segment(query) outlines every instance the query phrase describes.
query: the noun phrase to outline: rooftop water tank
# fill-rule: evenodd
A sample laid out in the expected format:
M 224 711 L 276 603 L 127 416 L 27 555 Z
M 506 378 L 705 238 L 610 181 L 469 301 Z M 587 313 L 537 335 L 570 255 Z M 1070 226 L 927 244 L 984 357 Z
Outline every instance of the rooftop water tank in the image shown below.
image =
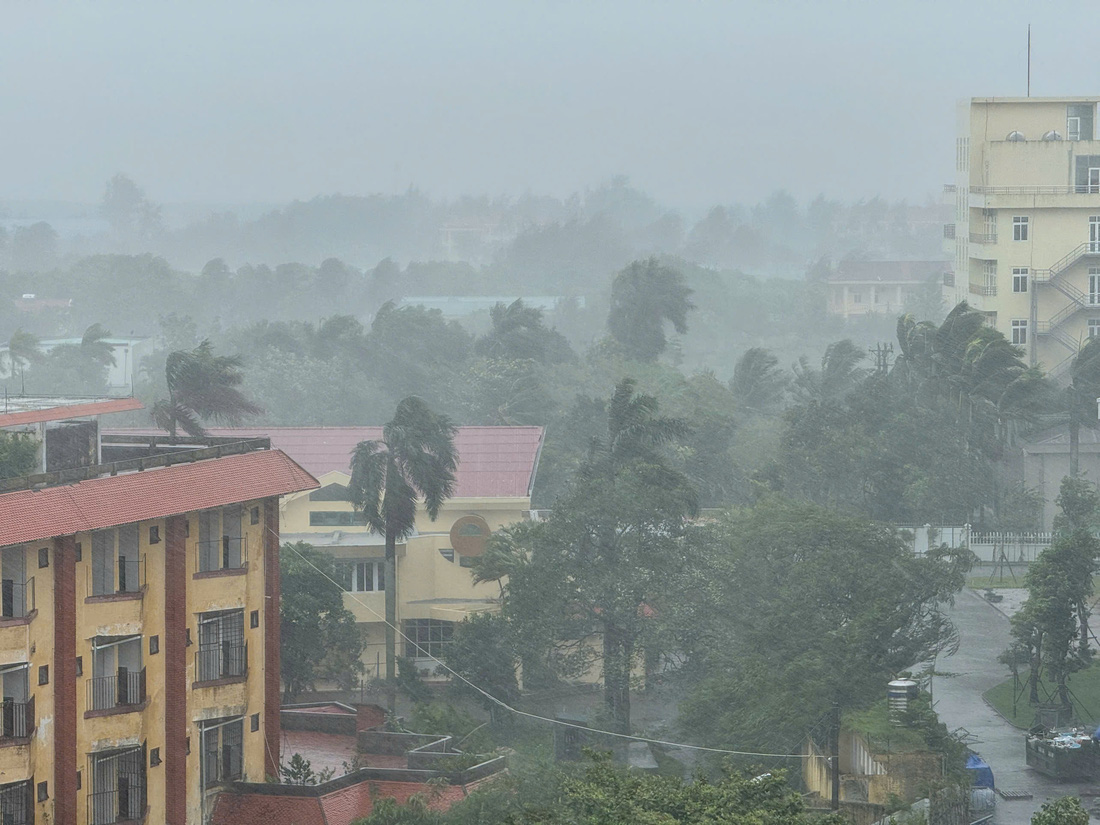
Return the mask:
M 888 708 L 890 717 L 893 724 L 900 726 L 904 725 L 904 717 L 909 708 L 912 701 L 916 699 L 919 694 L 919 687 L 916 682 L 908 679 L 899 679 L 890 682 L 887 687 Z

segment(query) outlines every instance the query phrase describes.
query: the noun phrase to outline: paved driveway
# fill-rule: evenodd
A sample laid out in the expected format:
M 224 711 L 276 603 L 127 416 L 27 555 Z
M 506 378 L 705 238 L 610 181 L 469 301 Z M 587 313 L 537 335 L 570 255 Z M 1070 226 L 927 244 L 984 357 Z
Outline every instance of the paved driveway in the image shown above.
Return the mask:
M 957 654 L 940 660 L 936 669 L 956 675 L 949 677 L 936 677 L 933 686 L 933 696 L 937 712 L 949 729 L 964 728 L 971 733 L 971 746 L 991 765 L 998 789 L 1029 791 L 1035 796 L 1031 800 L 1011 801 L 998 798 L 994 824 L 999 825 L 1025 825 L 1044 802 L 1098 787 L 1096 783 L 1058 783 L 1026 767 L 1022 732 L 1007 723 L 982 700 L 982 693 L 1006 678 L 1005 666 L 997 662 L 998 655 L 1008 647 L 1010 636 L 1008 618 L 971 590 L 966 589 L 958 596 L 955 606 L 948 612 L 960 630 L 961 644 Z M 1084 799 L 1085 807 L 1091 807 L 1092 799 Z

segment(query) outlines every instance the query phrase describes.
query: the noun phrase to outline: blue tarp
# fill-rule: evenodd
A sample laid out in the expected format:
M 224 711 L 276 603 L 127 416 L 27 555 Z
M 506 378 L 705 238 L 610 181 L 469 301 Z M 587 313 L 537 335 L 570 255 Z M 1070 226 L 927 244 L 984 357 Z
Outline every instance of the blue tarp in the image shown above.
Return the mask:
M 981 757 L 972 753 L 967 757 L 966 768 L 971 774 L 972 778 L 972 787 L 993 789 L 995 787 L 993 774 L 991 768 Z

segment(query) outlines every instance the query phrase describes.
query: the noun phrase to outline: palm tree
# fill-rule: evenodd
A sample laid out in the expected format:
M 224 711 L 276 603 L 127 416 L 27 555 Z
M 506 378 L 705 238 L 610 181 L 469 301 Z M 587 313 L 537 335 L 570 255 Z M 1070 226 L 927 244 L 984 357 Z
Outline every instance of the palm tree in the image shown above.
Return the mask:
M 811 367 L 807 358 L 803 355 L 794 366 L 793 392 L 802 403 L 816 402 L 820 404 L 838 403 L 859 385 L 869 372 L 858 365 L 868 355 L 850 340 L 846 339 L 828 345 L 822 358 L 820 371 Z
M 80 348 L 82 357 L 102 368 L 115 365 L 114 346 L 106 340 L 111 337 L 111 332 L 98 323 L 94 323 L 86 329 L 82 337 Z
M 27 365 L 40 361 L 43 356 L 40 346 L 40 341 L 38 337 L 21 329 L 17 329 L 10 338 L 8 347 L 9 367 L 13 378 L 18 366 L 21 382 Z
M 1100 423 L 1098 416 L 1097 400 L 1100 396 L 1100 336 L 1088 339 L 1071 363 L 1069 371 L 1070 383 L 1063 391 L 1062 398 L 1064 414 L 1069 426 L 1070 446 L 1070 476 L 1076 478 L 1079 474 L 1079 440 L 1081 427 L 1095 429 Z
M 687 313 L 695 307 L 689 300 L 692 290 L 685 285 L 683 274 L 675 269 L 663 265 L 654 257 L 644 262 L 635 261 L 617 275 L 612 284 L 611 306 L 607 323 L 610 334 L 623 347 L 630 358 L 640 361 L 655 361 L 667 346 L 663 323 L 670 322 L 677 333 L 687 333 Z
M 734 373 L 729 385 L 739 407 L 751 413 L 760 415 L 774 413 L 780 409 L 789 381 L 787 376 L 778 366 L 778 358 L 765 348 L 749 348 L 735 364 Z
M 157 426 L 168 431 L 174 440 L 179 428 L 191 436 L 201 437 L 206 434 L 200 420 L 209 419 L 231 426 L 239 426 L 248 417 L 262 413 L 263 409 L 249 400 L 238 388 L 244 379 L 241 356 L 216 356 L 209 340 L 205 338 L 195 349 L 187 351 L 174 351 L 167 356 L 165 371 L 169 397 L 155 403 L 151 414 Z
M 455 487 L 458 458 L 454 443 L 456 428 L 446 416 L 435 414 L 418 396 L 410 396 L 398 403 L 393 419 L 384 425 L 382 441 L 367 440 L 359 443 L 353 451 L 349 497 L 355 507 L 363 512 L 368 526 L 385 537 L 386 674 L 391 683 L 396 676 L 396 621 L 397 587 L 395 558 L 397 542 L 406 540 L 414 528 L 418 499 L 422 498 L 425 510 L 434 521 L 444 501 L 452 495 Z M 392 711 L 395 699 L 392 689 L 389 698 Z

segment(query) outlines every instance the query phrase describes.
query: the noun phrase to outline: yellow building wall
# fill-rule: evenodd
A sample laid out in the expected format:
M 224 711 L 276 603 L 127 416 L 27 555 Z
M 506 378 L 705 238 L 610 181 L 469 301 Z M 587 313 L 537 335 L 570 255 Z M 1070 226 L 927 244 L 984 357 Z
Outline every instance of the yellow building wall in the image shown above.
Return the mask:
M 459 622 L 471 612 L 496 609 L 501 590 L 496 583 L 474 584 L 471 569 L 462 566 L 458 554 L 450 562 L 438 551 L 451 548 L 449 532 L 456 520 L 467 515 L 478 515 L 486 521 L 492 531 L 525 519 L 530 506 L 530 497 L 485 498 L 452 498 L 445 502 L 436 520 L 432 521 L 421 507 L 416 513 L 416 534 L 397 547 L 397 617 L 399 623 L 407 619 L 434 619 Z M 340 501 L 311 501 L 308 492 L 284 498 L 280 508 L 281 533 L 330 535 L 337 530 L 345 536 L 359 534 L 365 536 L 363 545 L 322 548 L 337 558 L 384 560 L 384 546 L 381 538 L 362 525 L 342 527 L 310 525 L 310 511 L 353 512 L 352 504 Z M 384 670 L 384 593 L 380 592 L 344 593 L 345 607 L 362 623 L 366 645 L 362 658 L 368 677 L 377 675 L 379 663 Z M 331 471 L 319 478 L 323 487 L 330 484 L 348 485 L 350 475 Z M 399 638 L 399 653 L 403 652 Z

